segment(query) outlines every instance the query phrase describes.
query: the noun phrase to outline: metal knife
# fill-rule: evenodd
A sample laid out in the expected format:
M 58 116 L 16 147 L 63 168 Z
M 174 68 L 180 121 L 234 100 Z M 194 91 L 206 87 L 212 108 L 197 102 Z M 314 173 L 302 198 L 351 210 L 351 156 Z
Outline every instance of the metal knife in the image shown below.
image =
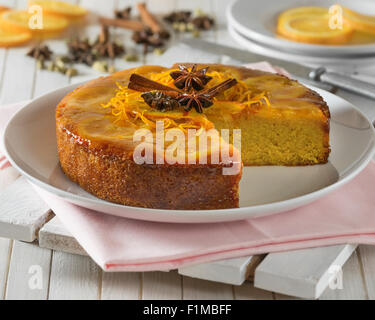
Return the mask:
M 185 39 L 180 42 L 188 46 L 220 55 L 225 55 L 245 63 L 264 61 L 268 61 L 272 64 L 285 68 L 295 79 L 304 81 L 308 84 L 310 83 L 332 92 L 332 86 L 352 92 L 375 100 L 375 84 L 373 84 L 353 78 L 348 75 L 329 71 L 325 67 L 320 67 L 315 69 L 295 63 L 256 54 L 249 51 L 234 48 L 198 39 Z

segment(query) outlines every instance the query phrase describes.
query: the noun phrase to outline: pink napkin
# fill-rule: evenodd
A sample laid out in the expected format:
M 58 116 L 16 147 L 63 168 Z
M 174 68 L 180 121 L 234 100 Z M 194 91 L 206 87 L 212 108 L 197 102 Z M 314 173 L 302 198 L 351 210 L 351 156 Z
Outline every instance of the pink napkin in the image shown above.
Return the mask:
M 349 183 L 338 190 L 311 204 L 291 211 L 267 217 L 227 223 L 203 224 L 174 224 L 139 221 L 107 215 L 71 204 L 37 187 L 37 191 L 90 256 L 106 271 L 137 271 L 168 270 L 187 265 L 243 256 L 257 254 L 347 243 L 375 244 L 375 199 L 372 192 L 375 179 L 375 163 L 371 162 L 364 171 Z M 6 121 L 22 104 L 1 107 L 0 128 L 0 137 Z

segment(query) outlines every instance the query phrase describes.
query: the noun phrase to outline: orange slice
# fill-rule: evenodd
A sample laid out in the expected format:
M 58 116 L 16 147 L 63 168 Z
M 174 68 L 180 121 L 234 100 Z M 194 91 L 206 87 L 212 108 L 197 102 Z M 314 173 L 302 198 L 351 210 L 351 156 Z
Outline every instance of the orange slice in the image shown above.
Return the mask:
M 12 33 L 7 32 L 0 29 L 0 47 L 11 47 L 21 45 L 31 40 L 32 36 L 30 32 Z
M 330 16 L 327 8 L 315 7 L 300 7 L 287 10 L 281 13 L 278 18 L 277 30 L 278 34 L 295 41 L 317 44 L 342 44 L 347 42 L 351 37 L 353 30 L 347 22 L 343 20 L 343 25 L 341 29 L 331 29 L 329 23 Z
M 347 8 L 342 8 L 343 10 L 343 16 L 344 20 L 348 22 L 351 26 L 353 29 L 364 32 L 368 33 L 375 34 L 375 16 L 371 16 L 358 13 Z
M 72 4 L 61 1 L 38 0 L 29 0 L 28 2 L 28 6 L 35 5 L 39 5 L 43 10 L 46 14 L 51 14 L 60 16 L 68 18 L 80 18 L 87 14 L 87 10 L 77 5 Z
M 65 18 L 54 16 L 46 15 L 42 15 L 42 29 L 31 29 L 29 26 L 29 22 L 33 15 L 28 13 L 27 11 L 17 10 L 9 10 L 1 13 L 0 16 L 0 25 L 3 30 L 10 32 L 31 32 L 36 34 L 53 33 L 58 33 L 63 31 L 68 27 L 68 22 Z
M 0 12 L 7 11 L 5 10 L 9 10 L 11 9 L 5 6 L 0 6 Z

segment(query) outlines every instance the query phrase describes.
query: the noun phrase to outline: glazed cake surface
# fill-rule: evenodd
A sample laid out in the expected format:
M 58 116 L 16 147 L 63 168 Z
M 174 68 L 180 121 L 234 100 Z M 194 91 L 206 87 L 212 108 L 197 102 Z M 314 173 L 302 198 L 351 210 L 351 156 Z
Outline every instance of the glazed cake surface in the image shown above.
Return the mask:
M 167 68 L 156 66 L 144 66 L 123 71 L 88 82 L 67 95 L 57 106 L 56 119 L 57 145 L 61 166 L 67 176 L 86 190 L 100 198 L 125 205 L 165 209 L 219 209 L 239 207 L 239 184 L 242 166 L 263 165 L 310 165 L 326 163 L 329 155 L 329 110 L 325 102 L 318 94 L 295 81 L 282 76 L 249 69 L 222 65 L 197 65 L 198 69 L 208 66 L 207 75 L 213 78 L 206 85 L 207 89 L 229 78 L 237 79 L 237 84 L 215 97 L 212 106 L 199 113 L 193 109 L 188 112 L 182 109 L 163 112 L 150 107 L 141 97 L 143 93 L 127 88 L 131 74 L 138 74 L 162 84 L 172 87 L 174 82 L 170 74 L 181 65 L 191 68 L 193 64 L 183 63 Z M 209 144 L 206 149 L 208 163 L 199 163 L 198 159 L 202 150 L 188 150 L 185 143 L 185 163 L 149 163 L 139 164 L 134 161 L 134 151 L 139 143 L 132 140 L 138 129 L 146 129 L 155 133 L 155 121 L 164 121 L 165 132 L 175 128 L 185 130 L 192 128 L 200 132 L 212 129 L 218 132 L 219 146 L 227 145 L 220 135 L 221 129 L 229 129 L 230 134 L 235 129 L 241 129 L 241 151 L 228 144 L 232 158 L 226 161 L 219 156 L 219 163 L 211 163 L 211 156 L 220 152 Z M 153 143 L 153 159 L 162 154 L 168 159 L 167 149 L 173 142 L 166 142 L 162 149 Z M 235 174 L 223 175 L 223 168 L 232 166 L 239 162 L 240 168 Z M 188 156 L 197 159 L 195 164 L 187 163 Z

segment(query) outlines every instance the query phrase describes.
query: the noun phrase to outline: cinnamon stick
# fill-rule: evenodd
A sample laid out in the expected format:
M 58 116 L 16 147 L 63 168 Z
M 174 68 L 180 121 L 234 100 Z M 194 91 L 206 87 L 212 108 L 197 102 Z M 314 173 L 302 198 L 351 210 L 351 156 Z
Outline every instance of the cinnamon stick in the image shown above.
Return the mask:
M 137 6 L 138 11 L 139 11 L 142 22 L 148 27 L 155 33 L 160 33 L 165 30 L 161 27 L 158 21 L 153 14 L 150 13 L 146 7 L 146 4 L 144 3 L 138 3 Z
M 144 28 L 143 24 L 140 21 L 134 20 L 117 19 L 102 17 L 99 20 L 102 25 L 107 26 L 118 27 L 122 28 L 127 29 L 134 31 L 142 31 Z
M 139 91 L 145 92 L 155 90 L 159 91 L 166 92 L 171 96 L 177 96 L 181 94 L 182 92 L 178 90 L 162 84 L 135 73 L 130 76 L 129 81 L 128 88 Z

